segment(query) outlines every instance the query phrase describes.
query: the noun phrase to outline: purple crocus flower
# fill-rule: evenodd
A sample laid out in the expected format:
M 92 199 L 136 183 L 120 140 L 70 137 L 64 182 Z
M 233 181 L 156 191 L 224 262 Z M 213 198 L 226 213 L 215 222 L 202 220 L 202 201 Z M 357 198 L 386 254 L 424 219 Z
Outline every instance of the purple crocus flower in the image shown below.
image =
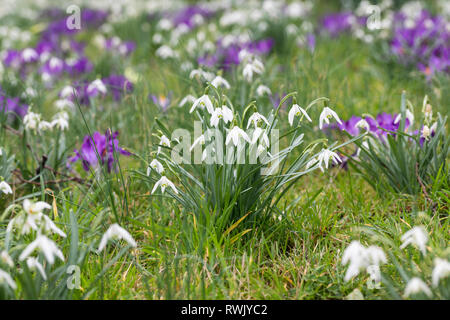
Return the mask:
M 115 101 L 119 101 L 122 97 L 123 94 L 129 93 L 133 91 L 133 84 L 125 77 L 126 76 L 113 74 L 108 77 L 102 79 L 102 81 L 111 93 Z
M 356 19 L 354 15 L 350 12 L 336 12 L 338 13 L 333 13 L 325 15 L 322 19 L 321 22 L 322 27 L 331 37 L 335 37 L 342 33 L 350 31 L 352 26 Z
M 159 107 L 163 112 L 166 112 L 171 102 L 172 92 L 168 92 L 170 93 L 166 96 L 162 95 L 157 96 L 157 95 L 150 94 L 149 97 L 149 99 L 151 99 L 155 105 Z
M 119 133 L 117 131 L 113 133 L 108 129 L 104 135 L 103 135 L 98 132 L 94 132 L 93 137 L 85 136 L 81 148 L 78 150 L 74 149 L 75 155 L 69 159 L 68 167 L 76 161 L 81 161 L 84 170 L 89 171 L 90 167 L 94 168 L 98 167 L 99 161 L 101 165 L 107 165 L 108 172 L 111 172 L 117 160 L 114 156 L 115 153 L 127 156 L 131 155 L 131 153 L 119 147 L 117 137 Z
M 196 25 L 195 17 L 197 16 L 206 19 L 210 18 L 214 14 L 211 10 L 195 5 L 189 6 L 177 12 L 173 18 L 172 21 L 175 26 L 184 25 L 191 29 Z
M 12 113 L 22 118 L 25 116 L 28 110 L 28 105 L 24 104 L 21 104 L 19 98 L 17 97 L 13 98 L 9 98 L 5 96 L 0 92 L 0 112 L 7 112 Z

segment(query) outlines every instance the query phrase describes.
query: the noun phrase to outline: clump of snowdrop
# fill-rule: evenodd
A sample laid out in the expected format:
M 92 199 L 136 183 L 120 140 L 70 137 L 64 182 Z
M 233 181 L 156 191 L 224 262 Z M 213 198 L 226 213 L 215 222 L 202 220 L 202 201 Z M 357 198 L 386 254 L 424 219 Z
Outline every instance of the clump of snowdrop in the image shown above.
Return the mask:
M 385 254 L 381 248 L 376 246 L 370 246 L 366 248 L 358 241 L 353 241 L 345 250 L 342 259 L 342 265 L 350 264 L 345 275 L 344 280 L 347 281 L 357 276 L 361 271 L 368 271 L 375 280 L 380 278 L 373 266 L 377 266 L 378 267 L 383 264 L 387 263 L 387 259 Z
M 430 289 L 423 280 L 417 277 L 413 277 L 415 278 L 410 279 L 406 286 L 404 293 L 404 297 L 409 297 L 422 293 L 426 294 L 428 297 L 432 297 L 432 293 Z
M 115 223 L 108 228 L 104 235 L 103 235 L 98 248 L 96 252 L 100 252 L 104 250 L 109 240 L 120 240 L 122 239 L 126 241 L 131 247 L 135 247 L 137 246 L 136 242 L 128 231 L 121 227 L 117 224 Z
M 408 231 L 401 237 L 402 243 L 402 244 L 399 249 L 402 249 L 409 245 L 413 245 L 417 247 L 422 253 L 424 255 L 426 255 L 426 244 L 428 240 L 428 236 L 423 226 L 417 226 L 412 228 L 412 229 Z

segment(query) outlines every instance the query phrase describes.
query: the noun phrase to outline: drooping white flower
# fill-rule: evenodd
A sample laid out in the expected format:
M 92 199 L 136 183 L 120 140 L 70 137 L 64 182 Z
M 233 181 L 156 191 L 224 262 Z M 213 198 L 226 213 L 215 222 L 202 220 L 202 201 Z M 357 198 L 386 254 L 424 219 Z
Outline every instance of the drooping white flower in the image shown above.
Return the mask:
M 25 199 L 23 203 L 23 207 L 24 211 L 30 215 L 36 215 L 43 212 L 46 209 L 51 209 L 52 207 L 47 203 L 42 201 L 34 202 L 28 199 Z
M 192 152 L 192 151 L 195 147 L 196 146 L 199 144 L 203 145 L 204 143 L 205 145 L 205 137 L 203 134 L 199 136 L 194 142 L 190 148 L 190 152 Z
M 14 263 L 12 259 L 6 250 L 3 250 L 0 254 L 0 261 L 9 266 L 9 267 L 13 267 L 14 265 Z
M 16 284 L 10 275 L 10 274 L 5 271 L 1 269 L 0 270 L 0 283 L 6 282 L 6 284 L 14 290 L 17 288 Z
M 365 270 L 369 273 L 373 273 L 375 268 L 387 262 L 386 257 L 382 249 L 376 246 L 370 246 L 367 248 L 362 245 L 359 241 L 352 241 L 350 245 L 345 249 L 342 259 L 342 264 L 344 265 L 349 264 L 344 280 L 348 281 L 352 278 L 358 275 L 361 271 Z M 378 277 L 378 274 L 374 275 Z
M 264 116 L 257 112 L 254 112 L 250 117 L 247 124 L 247 130 L 253 122 L 253 124 L 255 127 L 255 128 L 263 122 L 265 122 L 267 126 L 269 126 L 269 122 L 268 121 Z
M 208 95 L 203 95 L 194 102 L 189 112 L 191 113 L 195 110 L 197 106 L 204 110 L 205 106 L 207 110 L 211 115 L 214 111 L 214 108 L 212 103 Z
M 164 167 L 163 166 L 157 159 L 153 159 L 150 164 L 147 170 L 147 176 L 149 176 L 152 168 L 154 170 L 159 174 L 160 174 L 164 171 Z
M 160 139 L 159 145 L 161 145 L 158 148 L 157 153 L 158 155 L 161 151 L 161 146 L 170 147 L 170 140 L 164 135 L 162 135 Z
M 157 49 L 155 53 L 155 54 L 163 59 L 171 58 L 175 57 L 175 53 L 173 49 L 170 47 L 166 45 L 163 45 Z
M 39 234 L 33 242 L 32 242 L 24 249 L 19 257 L 19 261 L 23 261 L 27 258 L 37 249 L 43 253 L 48 263 L 52 265 L 55 261 L 55 256 L 59 258 L 60 260 L 64 261 L 64 258 L 63 254 L 54 241 L 51 240 L 44 235 Z
M 228 81 L 222 77 L 220 76 L 216 76 L 211 82 L 212 85 L 217 88 L 220 86 L 227 88 L 225 89 L 230 89 L 230 85 Z
M 450 276 L 450 262 L 447 260 L 439 258 L 435 258 L 434 261 L 434 267 L 432 273 L 432 283 L 435 288 L 439 285 L 439 281 L 444 278 Z
M 161 189 L 162 193 L 164 193 L 166 188 L 169 186 L 177 195 L 178 193 L 178 191 L 175 186 L 166 176 L 162 176 L 156 183 L 153 188 L 151 194 L 153 194 L 159 186 Z
M 88 85 L 88 86 L 86 90 L 87 94 L 94 97 L 98 95 L 99 93 L 104 94 L 108 93 L 107 92 L 107 89 L 105 85 L 102 81 L 101 79 L 96 79 Z
M 406 119 L 409 120 L 409 126 L 412 126 L 414 122 L 414 114 L 408 109 L 406 109 L 405 116 L 406 114 Z M 401 118 L 401 114 L 402 113 L 398 114 L 394 121 L 394 124 L 396 124 L 400 122 Z
M 215 75 L 213 73 L 204 71 L 205 70 L 199 69 L 195 69 L 190 72 L 189 78 L 192 79 L 195 77 L 198 77 L 202 79 L 207 81 L 211 81 L 213 80 Z
M 119 240 L 123 239 L 124 240 L 130 245 L 135 248 L 137 245 L 135 241 L 129 232 L 116 223 L 112 225 L 111 225 L 102 237 L 97 252 L 101 252 L 106 246 L 108 241 L 112 239 L 113 240 Z
M 65 100 L 74 96 L 74 92 L 76 92 L 76 91 L 72 86 L 68 85 L 67 84 L 60 92 L 60 97 Z
M 323 172 L 323 168 L 322 164 L 325 164 L 325 168 L 328 169 L 329 162 L 330 158 L 335 164 L 341 163 L 342 161 L 338 154 L 328 149 L 322 149 L 318 156 L 319 166 L 322 170 Z
M 75 104 L 70 100 L 66 99 L 59 99 L 54 102 L 55 107 L 59 110 L 73 109 L 75 108 Z
M 267 134 L 266 131 L 259 127 L 258 127 L 254 130 L 251 142 L 251 144 L 254 144 L 258 142 L 258 140 L 261 140 L 266 148 L 269 147 L 269 139 Z
M 299 117 L 302 113 L 311 123 L 312 121 L 311 119 L 304 109 L 299 106 L 298 104 L 294 104 L 290 110 L 288 116 L 288 120 L 290 125 L 292 126 L 293 124 L 294 118 L 295 116 Z
M 27 130 L 37 130 L 41 121 L 41 115 L 33 112 L 29 110 L 27 114 L 24 117 L 23 121 L 24 125 Z
M 12 194 L 12 190 L 8 183 L 4 181 L 1 181 L 0 184 L 0 191 L 6 194 Z
M 241 138 L 248 142 L 249 143 L 251 143 L 251 141 L 247 134 L 240 128 L 238 126 L 234 126 L 228 133 L 226 139 L 226 145 L 229 145 L 231 141 L 236 147 L 239 143 Z
M 62 230 L 58 228 L 52 220 L 46 215 L 42 215 L 42 217 L 44 224 L 44 230 L 48 232 L 52 232 L 57 234 L 65 238 L 66 236 L 66 235 Z
M 185 105 L 186 103 L 191 102 L 189 103 L 194 103 L 196 100 L 197 99 L 193 96 L 189 94 L 183 98 L 180 102 L 179 107 L 181 107 Z
M 426 253 L 426 244 L 428 240 L 428 236 L 426 231 L 425 230 L 422 226 L 416 226 L 402 235 L 401 239 L 403 243 L 400 247 L 400 249 L 402 249 L 411 244 L 412 244 L 418 247 L 421 252 L 425 255 Z
M 44 131 L 51 130 L 53 128 L 53 124 L 51 122 L 45 121 L 40 121 L 38 127 L 39 131 Z
M 38 260 L 37 258 L 33 257 L 29 257 L 26 261 L 28 268 L 32 270 L 38 270 L 44 280 L 47 280 L 47 277 L 44 269 L 42 265 Z
M 358 121 L 355 125 L 356 128 L 361 129 L 368 131 L 369 131 L 370 127 L 368 122 L 364 119 L 362 119 Z
M 53 120 L 51 124 L 53 125 L 51 126 L 55 126 L 62 131 L 68 128 L 69 126 L 68 120 L 68 116 L 67 112 L 61 111 L 63 112 L 60 112 L 55 115 Z
M 319 120 L 319 128 L 321 129 L 323 128 L 323 124 L 324 122 L 328 124 L 330 123 L 329 120 L 330 119 L 333 117 L 338 123 L 342 124 L 342 123 L 339 117 L 336 112 L 335 112 L 331 109 L 329 107 L 325 107 L 320 115 Z
M 216 108 L 212 114 L 211 116 L 210 123 L 211 126 L 217 127 L 219 123 L 220 119 L 221 119 L 226 123 L 231 122 L 233 119 L 233 111 L 226 106 L 224 105 L 220 108 Z
M 256 92 L 258 96 L 262 96 L 266 94 L 269 95 L 271 94 L 271 91 L 267 86 L 263 85 L 259 85 L 256 90 Z
M 420 293 L 425 293 L 428 297 L 432 297 L 432 293 L 428 286 L 419 278 L 415 277 L 411 279 L 410 279 L 406 286 L 404 293 L 405 298 L 406 297 L 410 297 L 412 295 Z
M 264 70 L 264 66 L 261 61 L 256 58 L 253 58 L 253 60 L 246 63 L 243 69 L 243 77 L 249 82 L 253 81 L 253 77 L 254 73 L 258 74 L 262 74 Z

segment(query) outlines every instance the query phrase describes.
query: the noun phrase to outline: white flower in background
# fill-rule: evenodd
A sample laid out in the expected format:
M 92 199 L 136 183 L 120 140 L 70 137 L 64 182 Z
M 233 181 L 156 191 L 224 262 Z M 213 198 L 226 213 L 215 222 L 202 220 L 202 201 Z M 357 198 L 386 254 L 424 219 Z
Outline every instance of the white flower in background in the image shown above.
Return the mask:
M 32 48 L 27 48 L 22 51 L 22 58 L 26 63 L 38 60 L 39 56 L 37 52 Z
M 220 76 L 216 76 L 211 82 L 212 85 L 217 88 L 220 86 L 227 88 L 225 89 L 230 89 L 230 85 L 228 81 L 222 77 Z
M 195 69 L 190 72 L 189 78 L 192 79 L 195 77 L 198 77 L 203 79 L 207 81 L 211 81 L 213 80 L 215 76 L 213 73 L 204 71 L 205 70 L 199 69 Z
M 152 38 L 153 43 L 157 44 L 161 44 L 163 40 L 163 36 L 159 33 L 155 33 Z
M 33 112 L 29 110 L 27 114 L 25 115 L 23 120 L 25 128 L 28 130 L 37 130 L 41 121 L 41 115 Z
M 36 90 L 31 87 L 27 87 L 22 95 L 22 97 L 29 97 L 33 98 L 37 96 L 37 94 Z
M 58 228 L 52 220 L 46 215 L 42 215 L 43 221 L 44 230 L 47 232 L 50 232 L 55 233 L 65 238 L 66 236 L 66 235 L 62 230 Z
M 33 257 L 28 257 L 26 261 L 28 268 L 32 270 L 38 270 L 44 280 L 47 280 L 47 277 L 45 273 L 44 269 L 42 265 L 38 260 L 37 258 Z
M 266 148 L 269 147 L 269 140 L 268 136 L 265 131 L 262 128 L 258 127 L 254 130 L 252 140 L 251 139 L 251 144 L 253 144 L 257 143 L 258 140 L 262 140 L 263 144 Z
M 323 128 L 323 124 L 324 122 L 328 124 L 330 123 L 329 120 L 330 119 L 333 117 L 339 124 L 343 124 L 342 123 L 339 117 L 336 112 L 335 112 L 331 109 L 329 107 L 325 107 L 320 115 L 319 120 L 319 128 L 321 129 Z
M 158 28 L 162 30 L 171 30 L 173 28 L 173 24 L 172 23 L 169 19 L 163 18 L 158 22 L 157 27 Z
M 194 102 L 189 112 L 192 113 L 197 107 L 201 107 L 199 108 L 204 109 L 206 106 L 207 111 L 211 114 L 214 112 L 214 108 L 212 103 L 208 95 L 202 95 L 201 97 L 194 101 Z
M 440 280 L 449 276 L 450 276 L 450 262 L 444 259 L 439 258 L 435 258 L 434 261 L 434 268 L 432 272 L 432 283 L 434 287 L 438 286 Z
M 251 143 L 251 141 L 247 134 L 240 128 L 238 126 L 234 126 L 228 133 L 226 139 L 226 145 L 229 145 L 231 141 L 234 145 L 234 146 L 238 146 L 239 143 L 241 138 L 248 142 L 249 143 Z
M 355 125 L 356 128 L 361 129 L 368 131 L 369 131 L 370 127 L 368 122 L 364 119 L 362 119 L 358 121 Z
M 147 170 L 147 176 L 149 176 L 152 169 L 156 171 L 159 175 L 160 174 L 164 171 L 164 167 L 163 166 L 157 159 L 153 159 L 150 164 Z
M 219 126 L 218 125 L 221 118 L 225 123 L 231 122 L 233 119 L 233 111 L 226 106 L 224 105 L 220 108 L 216 108 L 212 114 L 210 121 L 210 125 L 215 127 Z
M 12 259 L 6 250 L 3 250 L 0 254 L 0 261 L 5 264 L 12 268 L 14 265 L 14 263 Z
M 175 57 L 175 53 L 173 50 L 173 49 L 166 45 L 163 45 L 157 49 L 155 53 L 155 54 L 163 59 L 166 59 Z
M 44 131 L 51 130 L 53 127 L 52 123 L 51 123 L 47 121 L 40 121 L 38 127 L 39 131 Z
M 19 257 L 19 260 L 22 261 L 29 257 L 33 252 L 37 249 L 43 253 L 48 263 L 52 265 L 55 261 L 55 257 L 57 257 L 64 262 L 64 257 L 61 251 L 57 246 L 55 242 L 51 240 L 44 235 L 39 234 L 34 241 L 27 246 L 23 251 Z
M 405 298 L 406 297 L 410 297 L 412 295 L 420 293 L 425 293 L 428 297 L 432 297 L 432 293 L 428 286 L 419 278 L 415 277 L 411 279 L 410 279 L 406 286 L 404 293 Z
M 269 123 L 268 121 L 264 116 L 257 112 L 255 112 L 250 117 L 247 124 L 247 129 L 249 128 L 252 122 L 256 129 L 257 126 L 263 122 L 265 122 L 269 127 Z
M 178 191 L 175 186 L 171 181 L 166 178 L 166 176 L 162 176 L 156 183 L 153 189 L 152 190 L 151 194 L 153 194 L 160 185 L 162 193 L 164 193 L 166 188 L 169 186 L 177 195 L 178 193 Z
M 181 107 L 185 105 L 186 103 L 191 102 L 189 103 L 194 103 L 196 100 L 197 99 L 193 96 L 189 94 L 190 95 L 185 96 L 180 102 L 179 107 Z
M 427 140 L 428 140 L 431 134 L 431 132 L 430 128 L 426 125 L 424 125 L 422 129 L 421 136 L 422 137 L 426 139 Z
M 104 250 L 108 241 L 111 240 L 119 240 L 123 239 L 124 240 L 130 245 L 135 248 L 137 245 L 135 241 L 129 232 L 116 223 L 112 225 L 111 225 L 102 237 L 97 252 L 100 252 Z
M 4 181 L 1 181 L 0 184 L 0 191 L 4 193 L 5 194 L 12 194 L 12 190 L 8 183 Z
M 407 108 L 405 113 L 406 115 L 406 119 L 409 120 L 409 126 L 412 126 L 414 122 L 414 116 L 412 112 L 408 109 Z M 400 122 L 401 118 L 401 114 L 402 113 L 398 114 L 394 121 L 394 124 L 396 124 Z
M 377 280 L 380 278 L 379 269 L 376 271 L 379 266 L 387 262 L 387 258 L 382 249 L 376 246 L 370 246 L 366 248 L 358 241 L 352 241 L 350 245 L 345 249 L 342 259 L 342 264 L 345 265 L 350 263 L 344 278 L 345 281 L 348 281 L 352 278 L 358 275 L 361 271 L 365 270 L 370 274 L 373 280 Z
M 341 158 L 338 155 L 338 154 L 328 149 L 322 149 L 318 156 L 319 166 L 323 173 L 323 165 L 321 164 L 325 164 L 325 168 L 328 169 L 330 159 L 336 164 L 338 164 L 342 162 Z
M 427 122 L 431 122 L 433 113 L 432 108 L 433 107 L 429 104 L 426 104 L 423 110 L 424 115 L 425 119 Z
M 60 100 L 56 100 L 54 104 L 58 110 L 73 109 L 75 108 L 75 104 L 71 101 L 67 99 L 58 99 Z
M 260 96 L 267 95 L 265 94 L 270 95 L 271 93 L 271 91 L 267 86 L 263 85 L 259 85 L 256 90 L 257 95 Z
M 403 242 L 401 246 L 400 245 L 400 249 L 402 249 L 411 244 L 412 244 L 418 247 L 421 252 L 425 255 L 426 253 L 426 244 L 428 240 L 428 236 L 425 230 L 422 226 L 416 226 L 402 235 L 401 240 Z
M 66 99 L 71 98 L 74 96 L 74 92 L 76 92 L 76 91 L 73 87 L 68 85 L 69 86 L 65 86 L 60 92 L 60 96 L 62 99 Z
M 292 126 L 293 124 L 294 118 L 295 116 L 299 117 L 302 113 L 310 122 L 312 122 L 311 118 L 309 116 L 306 111 L 297 104 L 294 104 L 290 110 L 288 116 L 288 120 L 290 125 Z
M 364 140 L 361 145 L 365 150 L 369 150 L 370 148 L 370 146 L 367 140 Z M 360 156 L 361 148 L 358 148 L 356 152 L 356 157 L 359 157 Z
M 5 271 L 1 269 L 0 270 L 0 283 L 6 282 L 6 284 L 14 290 L 18 287 L 16 285 L 15 283 L 11 277 L 10 274 Z
M 194 142 L 190 148 L 190 152 L 192 152 L 192 151 L 198 144 L 202 145 L 205 144 L 205 137 L 203 134 L 199 136 Z
M 243 70 L 243 77 L 249 82 L 253 81 L 253 77 L 254 73 L 258 74 L 262 74 L 264 70 L 264 66 L 260 60 L 256 58 L 253 58 L 253 60 L 249 62 L 246 63 Z M 247 58 L 245 58 L 241 60 L 246 60 L 249 58 L 245 57 Z
M 160 139 L 159 145 L 161 145 L 158 148 L 157 153 L 158 155 L 161 151 L 161 146 L 170 147 L 170 141 L 164 134 Z
M 36 215 L 41 213 L 46 209 L 51 209 L 52 207 L 47 203 L 42 201 L 34 202 L 28 199 L 25 199 L 23 203 L 23 207 L 24 211 L 30 215 Z
M 88 85 L 86 91 L 90 96 L 94 96 L 94 97 L 98 95 L 98 93 L 105 94 L 107 93 L 107 89 L 101 79 L 96 79 Z
M 53 125 L 51 126 L 56 126 L 58 129 L 62 131 L 68 128 L 69 127 L 68 118 L 68 114 L 65 112 L 60 112 L 54 116 L 54 119 L 51 124 Z

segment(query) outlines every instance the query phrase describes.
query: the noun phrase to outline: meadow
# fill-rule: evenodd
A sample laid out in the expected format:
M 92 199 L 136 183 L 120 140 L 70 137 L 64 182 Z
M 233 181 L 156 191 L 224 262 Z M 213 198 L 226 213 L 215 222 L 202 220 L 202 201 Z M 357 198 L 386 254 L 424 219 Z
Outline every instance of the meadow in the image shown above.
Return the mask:
M 447 1 L 377 1 L 375 10 L 364 1 L 285 1 L 166 2 L 137 0 L 117 3 L 72 1 L 65 4 L 42 0 L 0 8 L 0 276 L 0 299 L 450 299 L 449 198 L 449 140 L 447 119 L 450 97 L 450 13 Z M 231 158 L 221 161 L 219 147 L 230 150 Z M 276 164 L 275 169 L 264 175 L 262 168 Z M 252 151 L 258 155 L 252 163 Z

